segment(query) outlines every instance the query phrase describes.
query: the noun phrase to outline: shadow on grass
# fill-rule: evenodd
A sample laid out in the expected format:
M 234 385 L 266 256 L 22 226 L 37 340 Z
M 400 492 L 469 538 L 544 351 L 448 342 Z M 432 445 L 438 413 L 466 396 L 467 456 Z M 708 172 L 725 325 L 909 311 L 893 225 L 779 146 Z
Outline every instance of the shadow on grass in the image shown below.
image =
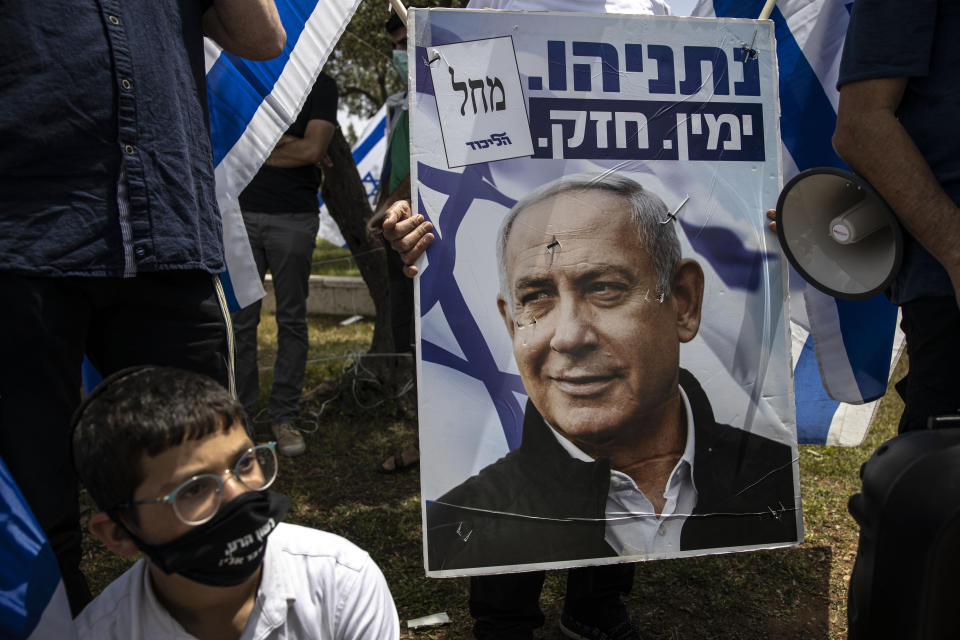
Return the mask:
M 829 547 L 801 547 L 794 548 L 646 563 L 637 566 L 635 586 L 627 601 L 634 621 L 655 638 L 686 638 L 702 640 L 713 638 L 750 639 L 820 639 L 829 637 L 830 571 L 832 552 Z

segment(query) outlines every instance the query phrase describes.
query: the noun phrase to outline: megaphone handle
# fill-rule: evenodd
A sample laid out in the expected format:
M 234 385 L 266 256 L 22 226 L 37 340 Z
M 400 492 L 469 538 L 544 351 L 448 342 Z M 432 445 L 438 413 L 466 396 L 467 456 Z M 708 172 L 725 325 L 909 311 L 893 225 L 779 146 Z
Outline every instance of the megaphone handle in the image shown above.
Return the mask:
M 858 242 L 877 231 L 888 226 L 888 219 L 872 208 L 870 202 L 865 199 L 833 218 L 830 222 L 829 233 L 834 240 L 841 244 L 852 244 Z

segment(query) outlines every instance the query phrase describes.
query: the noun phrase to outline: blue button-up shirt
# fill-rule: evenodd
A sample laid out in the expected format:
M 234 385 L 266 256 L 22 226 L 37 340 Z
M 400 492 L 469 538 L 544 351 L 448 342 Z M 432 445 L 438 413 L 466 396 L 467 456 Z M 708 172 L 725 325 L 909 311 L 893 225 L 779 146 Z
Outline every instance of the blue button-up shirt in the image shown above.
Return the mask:
M 0 18 L 0 270 L 40 276 L 120 276 L 142 271 L 195 268 L 215 273 L 223 269 L 222 229 L 215 198 L 212 154 L 207 121 L 201 16 L 210 0 L 7 0 Z M 118 191 L 125 191 L 125 206 L 118 206 Z

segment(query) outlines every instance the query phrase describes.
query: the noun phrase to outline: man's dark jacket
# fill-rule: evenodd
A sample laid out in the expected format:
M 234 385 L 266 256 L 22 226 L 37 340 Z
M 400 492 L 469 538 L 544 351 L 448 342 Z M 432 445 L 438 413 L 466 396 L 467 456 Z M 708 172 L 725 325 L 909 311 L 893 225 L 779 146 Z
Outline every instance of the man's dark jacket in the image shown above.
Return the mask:
M 428 567 L 432 571 L 476 567 L 569 561 L 617 556 L 606 542 L 604 517 L 610 478 L 609 459 L 586 462 L 572 459 L 555 438 L 536 409 L 528 402 L 525 414 L 522 445 L 427 506 Z M 769 543 L 789 543 L 797 540 L 793 466 L 790 446 L 716 422 L 707 397 L 696 379 L 688 371 L 680 370 L 680 383 L 689 400 L 695 425 L 694 481 L 698 492 L 697 505 L 681 530 L 681 551 Z

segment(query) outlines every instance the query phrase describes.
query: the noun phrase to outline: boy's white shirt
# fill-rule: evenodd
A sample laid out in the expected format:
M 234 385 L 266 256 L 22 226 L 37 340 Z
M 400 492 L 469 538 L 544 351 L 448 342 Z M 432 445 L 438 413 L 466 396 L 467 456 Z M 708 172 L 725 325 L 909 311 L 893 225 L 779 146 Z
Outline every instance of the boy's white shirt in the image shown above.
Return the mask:
M 240 640 L 294 639 L 303 640 L 394 640 L 399 638 L 399 624 L 397 612 L 384 577 L 367 553 L 343 538 L 327 532 L 281 523 L 270 535 L 264 557 L 262 578 L 254 607 Z M 170 640 L 194 640 L 156 599 L 145 560 L 141 558 L 88 605 L 76 619 L 79 638 L 94 640 L 129 640 L 134 638 Z

